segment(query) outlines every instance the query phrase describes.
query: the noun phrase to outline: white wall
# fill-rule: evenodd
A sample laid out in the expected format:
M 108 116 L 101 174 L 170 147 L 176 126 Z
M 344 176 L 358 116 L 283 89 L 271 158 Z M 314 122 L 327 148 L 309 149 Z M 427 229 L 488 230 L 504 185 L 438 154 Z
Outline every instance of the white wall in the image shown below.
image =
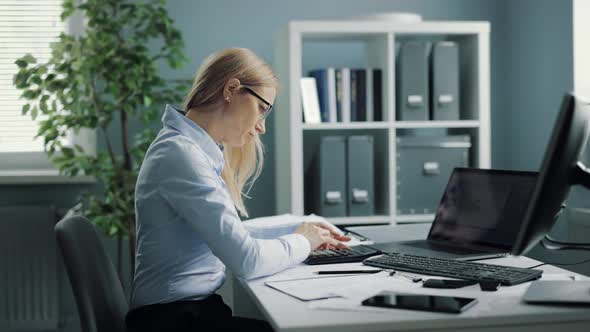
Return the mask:
M 590 100 L 590 36 L 590 1 L 586 0 L 574 0 L 573 5 L 573 37 L 574 41 L 573 50 L 574 76 L 574 90 L 577 95 L 582 96 Z

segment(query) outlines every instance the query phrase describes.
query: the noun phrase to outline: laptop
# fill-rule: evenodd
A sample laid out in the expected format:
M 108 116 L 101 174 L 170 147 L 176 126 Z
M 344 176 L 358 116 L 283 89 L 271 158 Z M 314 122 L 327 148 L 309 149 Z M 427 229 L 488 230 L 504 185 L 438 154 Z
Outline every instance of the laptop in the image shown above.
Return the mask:
M 474 260 L 507 256 L 516 240 L 518 231 L 522 222 L 538 176 L 538 172 L 496 170 L 469 168 L 455 168 L 450 177 L 426 240 L 380 243 L 369 246 L 386 253 L 399 253 L 459 260 Z

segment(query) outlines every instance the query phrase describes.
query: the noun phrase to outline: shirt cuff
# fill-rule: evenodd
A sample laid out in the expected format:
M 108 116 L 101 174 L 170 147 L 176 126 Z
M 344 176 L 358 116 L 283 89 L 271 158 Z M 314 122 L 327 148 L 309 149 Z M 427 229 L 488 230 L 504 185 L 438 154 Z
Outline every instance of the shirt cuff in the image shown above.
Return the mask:
M 286 229 L 286 233 L 289 234 L 296 232 L 294 231 L 304 222 L 299 221 L 295 223 L 295 224 L 287 226 Z
M 303 262 L 309 255 L 311 251 L 311 245 L 309 241 L 304 235 L 294 233 L 286 235 L 279 237 L 287 241 L 291 246 L 292 250 L 290 254 L 293 263 L 296 264 Z

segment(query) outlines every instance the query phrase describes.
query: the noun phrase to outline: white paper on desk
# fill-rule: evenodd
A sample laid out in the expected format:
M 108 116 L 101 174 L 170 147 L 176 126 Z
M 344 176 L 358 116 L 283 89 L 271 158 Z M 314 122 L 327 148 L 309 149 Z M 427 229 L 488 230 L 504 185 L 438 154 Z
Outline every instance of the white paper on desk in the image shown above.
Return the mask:
M 326 278 L 320 277 L 318 278 L 297 279 L 291 280 L 267 281 L 265 285 L 304 301 L 323 299 L 340 296 L 326 288 L 326 286 L 330 286 L 333 282 L 333 278 Z M 343 276 L 339 276 L 338 278 L 346 278 Z
M 323 299 L 346 296 L 350 296 L 351 289 L 356 285 L 364 285 L 365 288 L 373 282 L 375 274 L 352 275 L 321 275 L 298 279 L 266 281 L 265 285 L 304 301 Z M 377 273 L 380 275 L 383 273 Z
M 291 214 L 282 214 L 280 215 L 263 217 L 255 218 L 244 221 L 244 223 L 251 227 L 259 227 L 280 226 L 293 225 L 297 223 L 302 221 L 302 217 L 300 215 L 299 217 Z
M 327 224 L 333 226 L 339 234 L 343 235 L 344 233 L 338 228 L 333 224 L 323 217 L 313 214 L 308 215 L 304 216 L 299 216 L 291 214 L 282 214 L 280 215 L 263 217 L 250 219 L 244 222 L 250 227 L 261 228 L 272 226 L 281 226 L 294 225 L 300 222 L 318 222 Z M 365 244 L 373 244 L 374 242 L 369 240 L 365 241 L 360 241 L 357 237 L 352 236 L 351 240 L 347 242 L 342 242 L 348 246 L 353 246 Z

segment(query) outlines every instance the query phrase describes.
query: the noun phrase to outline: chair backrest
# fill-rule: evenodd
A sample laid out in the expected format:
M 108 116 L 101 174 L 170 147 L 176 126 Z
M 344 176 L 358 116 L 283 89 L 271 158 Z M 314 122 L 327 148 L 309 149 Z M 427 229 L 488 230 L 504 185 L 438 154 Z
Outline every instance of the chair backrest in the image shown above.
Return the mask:
M 57 223 L 54 229 L 61 252 L 63 256 L 66 268 L 76 301 L 83 332 L 125 332 L 125 327 L 124 319 L 128 309 L 128 304 L 115 269 L 104 248 L 93 225 L 83 216 L 72 216 L 64 219 Z

